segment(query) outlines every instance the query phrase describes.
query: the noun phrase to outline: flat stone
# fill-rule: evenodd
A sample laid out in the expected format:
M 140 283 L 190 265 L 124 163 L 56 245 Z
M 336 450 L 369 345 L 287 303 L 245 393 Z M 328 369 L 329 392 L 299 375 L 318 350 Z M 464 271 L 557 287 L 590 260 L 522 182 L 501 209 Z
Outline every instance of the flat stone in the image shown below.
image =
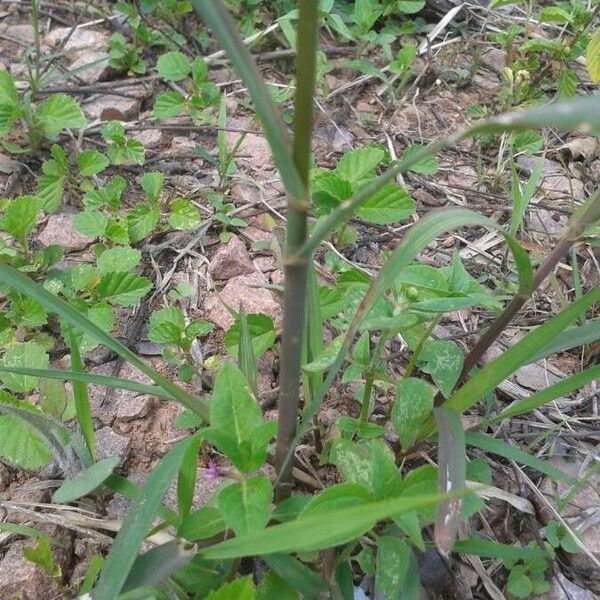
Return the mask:
M 121 120 L 128 120 L 136 118 L 138 116 L 141 104 L 141 99 L 136 97 L 126 97 L 108 94 L 95 97 L 82 105 L 82 108 L 87 118 L 93 120 L 104 118 L 107 113 L 118 114 Z M 130 88 L 124 88 L 124 93 L 129 93 Z
M 83 250 L 90 244 L 90 238 L 83 235 L 75 230 L 73 226 L 73 215 L 66 213 L 55 214 L 50 215 L 44 228 L 37 236 L 37 241 L 44 246 L 48 246 L 54 244 L 58 244 L 62 245 L 67 253 L 69 252 Z
M 481 64 L 494 72 L 498 74 L 506 67 L 506 57 L 505 52 L 497 48 L 491 48 L 482 53 L 480 60 Z
M 267 167 L 272 168 L 270 148 L 267 141 L 263 136 L 252 133 L 247 133 L 237 150 L 236 155 L 242 158 L 248 158 L 253 168 L 261 169 Z M 239 118 L 236 117 L 228 119 L 227 126 L 233 129 L 241 129 L 246 130 L 257 129 L 257 125 L 252 125 L 250 118 Z M 228 151 L 232 150 L 236 144 L 242 133 L 237 131 L 226 131 L 226 144 Z
M 572 197 L 577 200 L 582 201 L 585 195 L 583 183 L 579 180 L 573 177 L 566 177 L 564 167 L 558 162 L 533 156 L 522 155 L 517 158 L 517 165 L 522 172 L 530 176 L 533 170 L 538 164 L 540 160 L 544 161 L 542 169 L 540 185 L 541 189 L 548 194 L 550 198 L 561 197 Z
M 535 208 L 530 211 L 529 220 L 529 225 L 531 229 L 552 235 L 559 235 L 563 233 L 568 219 L 566 215 L 557 212 L 539 208 Z
M 239 237 L 232 235 L 228 242 L 220 246 L 210 263 L 208 271 L 216 280 L 228 280 L 236 276 L 249 274 L 254 272 L 254 266 L 244 243 Z
M 515 375 L 516 381 L 523 386 L 536 391 L 549 386 L 559 381 L 559 379 L 556 375 L 544 368 L 541 364 L 535 363 L 531 363 L 520 368 Z
M 108 69 L 108 53 L 100 51 L 90 52 L 82 53 L 70 66 L 70 71 L 74 73 L 84 82 L 89 85 L 93 84 L 99 81 Z
M 16 25 L 12 25 L 0 26 L 0 33 L 25 43 L 32 44 L 34 43 L 34 32 L 32 24 L 18 24 Z
M 236 312 L 242 303 L 247 314 L 262 313 L 271 317 L 277 325 L 281 324 L 282 312 L 281 306 L 271 291 L 260 287 L 251 287 L 267 283 L 264 275 L 257 273 L 247 275 L 238 276 L 229 280 L 221 292 L 211 294 L 207 299 L 208 318 L 220 328 L 226 330 L 234 323 L 234 319 L 223 303 L 226 304 Z
M 147 395 L 140 395 L 132 398 L 123 398 L 118 401 L 116 412 L 116 418 L 125 421 L 129 421 L 143 418 L 148 415 L 153 406 L 154 402 L 152 397 Z
M 9 156 L 4 154 L 0 153 L 0 173 L 7 174 L 11 174 L 20 168 L 19 163 Z
M 145 147 L 150 149 L 155 148 L 161 145 L 163 137 L 162 131 L 158 129 L 146 129 L 134 133 L 131 137 L 141 142 Z
M 130 447 L 130 441 L 127 437 L 120 435 L 113 431 L 110 427 L 107 426 L 100 429 L 95 432 L 97 456 L 97 461 L 111 456 L 119 456 L 121 459 L 121 463 L 125 461 Z
M 64 47 L 65 51 L 80 51 L 88 49 L 101 49 L 106 47 L 108 36 L 105 32 L 84 27 L 78 27 L 71 33 L 72 27 L 60 27 L 51 31 L 44 37 L 44 41 L 47 45 L 52 47 L 60 45 L 67 36 L 71 34 Z

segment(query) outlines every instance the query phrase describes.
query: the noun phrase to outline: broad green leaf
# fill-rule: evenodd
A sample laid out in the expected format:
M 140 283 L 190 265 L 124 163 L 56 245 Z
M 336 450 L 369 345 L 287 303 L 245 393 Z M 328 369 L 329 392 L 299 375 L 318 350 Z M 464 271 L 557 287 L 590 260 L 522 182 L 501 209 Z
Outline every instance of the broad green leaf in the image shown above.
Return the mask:
M 5 265 L 0 264 L 0 280 L 19 292 L 31 297 L 37 301 L 47 310 L 55 313 L 67 322 L 93 337 L 137 368 L 151 379 L 173 398 L 187 408 L 195 412 L 204 419 L 208 419 L 208 407 L 205 401 L 189 393 L 152 369 L 134 353 L 114 338 L 109 335 L 74 308 L 18 271 Z
M 417 508 L 434 506 L 445 496 L 435 495 L 403 496 L 335 510 L 325 513 L 297 519 L 225 541 L 200 551 L 205 558 L 214 560 L 268 554 L 280 552 L 286 553 L 318 550 L 345 543 L 355 538 L 357 530 L 370 531 L 378 521 L 414 511 Z
M 263 578 L 257 590 L 256 596 L 257 600 L 271 600 L 277 598 L 277 600 L 299 600 L 299 594 L 294 588 L 290 586 L 280 577 L 274 571 L 269 571 Z
M 425 175 L 435 175 L 438 170 L 438 164 L 435 156 L 429 156 L 421 160 L 409 168 L 410 171 Z M 402 155 L 402 159 L 406 159 L 417 152 L 422 150 L 423 146 L 413 144 L 406 147 Z
M 158 94 L 156 97 L 152 114 L 156 119 L 168 119 L 178 115 L 186 108 L 186 102 L 184 97 L 179 92 L 173 91 L 168 91 Z
M 377 542 L 376 581 L 376 587 L 379 593 L 385 598 L 390 600 L 399 597 L 404 587 L 405 579 L 408 573 L 410 550 L 406 542 L 401 539 L 389 536 L 381 536 Z
M 170 226 L 177 230 L 184 230 L 191 229 L 197 226 L 201 223 L 201 218 L 198 210 L 190 201 L 182 199 L 174 200 L 170 205 L 170 213 L 168 218 L 168 222 Z
M 151 282 L 146 278 L 134 273 L 126 272 L 121 272 L 117 273 L 111 272 L 102 277 L 96 289 L 99 297 L 119 306 L 130 306 L 136 303 L 148 293 L 152 287 Z
M 515 565 L 509 572 L 507 583 L 507 591 L 518 598 L 527 598 L 533 591 L 533 586 L 531 581 L 525 572 L 525 567 L 522 565 Z
M 425 0 L 398 0 L 397 6 L 400 11 L 406 14 L 414 14 L 420 11 L 425 5 Z
M 357 211 L 357 216 L 369 222 L 385 225 L 395 223 L 407 218 L 415 211 L 415 203 L 408 193 L 405 189 L 395 184 L 386 184 L 366 200 Z
M 566 98 L 574 96 L 576 93 L 579 81 L 575 72 L 568 67 L 564 67 L 558 74 L 556 83 L 557 87 L 557 96 L 560 98 Z
M 177 529 L 177 535 L 193 542 L 199 540 L 212 537 L 225 530 L 227 526 L 221 514 L 218 509 L 212 506 L 203 506 L 185 517 Z
M 0 418 L 0 454 L 12 464 L 17 467 L 27 470 L 34 470 L 42 467 L 49 463 L 52 456 L 52 451 L 46 442 L 36 430 L 20 419 L 10 415 L 2 414 Z
M 37 195 L 41 201 L 43 209 L 47 212 L 55 212 L 58 208 L 62 200 L 64 189 L 64 176 L 60 175 L 51 175 L 45 174 L 39 177 L 36 188 Z
M 116 244 L 127 245 L 130 243 L 127 226 L 123 219 L 120 216 L 109 219 L 106 229 L 105 234 L 106 239 Z
M 114 541 L 111 549 L 105 561 L 93 594 L 94 600 L 113 600 L 118 597 L 136 557 L 138 550 L 151 526 L 162 499 L 171 481 L 176 474 L 180 463 L 189 444 L 193 441 L 193 436 L 175 445 L 159 462 L 148 476 L 131 506 Z
M 422 371 L 431 375 L 434 382 L 438 387 L 445 398 L 449 397 L 462 369 L 463 361 L 462 351 L 454 342 L 443 340 L 432 340 L 425 343 L 422 350 L 418 356 L 419 367 Z
M 270 481 L 264 477 L 255 477 L 230 484 L 221 490 L 216 499 L 217 507 L 227 526 L 234 530 L 237 535 L 247 534 L 263 529 L 269 521 L 271 514 L 270 505 L 272 501 L 273 491 Z
M 540 472 L 557 481 L 565 481 L 573 483 L 573 478 L 563 472 L 548 462 L 540 459 L 522 450 L 503 441 L 484 434 L 473 432 L 466 432 L 466 443 L 487 452 L 497 454 L 503 457 L 528 466 Z
M 0 219 L 0 228 L 7 233 L 18 240 L 22 240 L 32 230 L 36 223 L 39 212 L 41 208 L 40 198 L 32 196 L 20 196 L 10 201 L 5 209 L 4 214 Z
M 442 406 L 432 409 L 438 426 L 438 442 L 439 446 L 438 459 L 438 488 L 441 492 L 462 491 L 466 486 L 466 457 L 465 436 L 460 417 L 456 411 Z M 462 500 L 461 498 L 453 498 L 443 501 L 438 505 L 434 529 L 434 537 L 436 546 L 442 555 L 448 557 L 457 538 Z
M 586 51 L 586 61 L 588 73 L 592 82 L 596 83 L 600 82 L 600 28 L 597 28 L 592 38 L 589 42 Z
M 302 366 L 303 371 L 310 373 L 318 373 L 323 371 L 332 365 L 341 347 L 343 340 L 343 336 L 338 336 L 326 347 L 322 350 L 321 354 L 308 364 Z
M 312 182 L 313 187 L 316 192 L 324 192 L 338 201 L 342 201 L 348 198 L 352 195 L 352 187 L 350 181 L 343 178 L 338 174 L 331 172 L 324 172 L 316 175 Z
M 87 311 L 87 315 L 90 321 L 99 327 L 104 331 L 108 333 L 113 329 L 115 322 L 115 315 L 113 310 L 107 303 L 99 302 L 89 307 Z M 81 352 L 89 352 L 98 346 L 98 341 L 92 336 L 86 333 L 84 333 L 81 338 L 79 345 Z
M 249 314 L 247 317 L 248 327 L 254 354 L 256 358 L 260 358 L 267 350 L 273 346 L 276 336 L 275 326 L 271 318 L 263 314 Z M 238 356 L 238 345 L 240 329 L 239 324 L 239 318 L 236 321 L 225 334 L 224 341 L 226 348 L 230 355 L 234 356 Z
M 141 176 L 139 182 L 148 200 L 153 203 L 158 201 L 164 182 L 164 175 L 160 172 L 148 172 Z
M 394 428 L 399 437 L 400 444 L 405 449 L 411 446 L 415 440 L 420 426 L 430 416 L 433 406 L 433 390 L 425 381 L 415 378 L 399 379 L 396 385 L 396 399 L 392 409 L 391 418 Z
M 128 234 L 131 242 L 135 243 L 140 241 L 149 235 L 155 228 L 160 218 L 160 209 L 155 206 L 151 206 L 147 204 L 138 204 L 131 209 L 127 214 Z
M 108 158 L 103 154 L 94 150 L 87 150 L 80 153 L 77 157 L 76 162 L 82 176 L 88 176 L 90 177 L 99 173 L 105 169 L 109 164 Z
M 277 575 L 291 586 L 295 590 L 301 594 L 303 599 L 310 600 L 316 600 L 321 596 L 328 586 L 319 576 L 314 570 L 298 560 L 287 554 L 276 553 L 265 555 L 262 558 L 266 563 Z M 272 600 L 272 597 L 264 597 L 263 600 Z
M 372 479 L 372 467 L 373 463 L 369 447 L 364 443 L 357 444 L 347 439 L 339 438 L 334 441 L 331 447 L 330 454 L 330 462 L 336 466 L 343 480 L 350 483 L 358 484 L 370 490 Z
M 208 74 L 208 66 L 205 60 L 201 56 L 197 56 L 194 60 L 191 65 L 192 75 L 193 81 L 195 86 L 199 86 L 207 80 Z
M 375 168 L 382 162 L 385 156 L 385 152 L 380 148 L 375 146 L 366 146 L 348 152 L 340 159 L 335 170 L 336 175 L 342 179 L 352 183 L 358 182 L 374 172 Z
M 83 127 L 87 123 L 81 109 L 74 99 L 70 96 L 65 94 L 57 94 L 50 96 L 38 105 L 35 114 L 42 126 L 45 135 L 50 138 L 54 137 L 64 129 L 71 129 Z
M 101 485 L 111 474 L 113 470 L 119 462 L 120 457 L 116 456 L 111 456 L 99 461 L 77 475 L 70 479 L 65 480 L 61 486 L 55 491 L 52 497 L 52 501 L 59 504 L 69 503 L 82 497 L 87 495 Z
M 274 433 L 276 425 L 274 422 L 263 422 L 261 409 L 248 387 L 244 376 L 239 369 L 230 363 L 225 363 L 217 376 L 210 404 L 210 428 L 202 430 L 204 437 L 224 452 L 237 468 L 244 472 L 255 470 L 264 463 L 268 444 Z
M 360 484 L 349 482 L 337 484 L 327 488 L 314 497 L 309 501 L 301 512 L 298 518 L 301 518 L 320 513 L 325 514 L 331 510 L 354 506 L 358 504 L 371 502 L 373 497 L 368 488 Z
M 167 307 L 154 312 L 150 317 L 149 322 L 148 339 L 157 343 L 170 343 L 178 345 L 181 343 L 185 327 L 185 319 L 181 309 L 172 307 Z
M 18 92 L 11 74 L 6 69 L 0 69 L 0 105 L 16 107 L 18 106 Z
M 212 592 L 206 596 L 206 600 L 255 600 L 255 590 L 252 580 L 252 576 L 248 575 L 248 576 L 236 579 L 235 581 L 223 585 L 217 590 Z
M 73 218 L 73 228 L 82 234 L 91 237 L 97 237 L 102 236 L 105 232 L 108 224 L 108 220 L 101 212 L 91 209 L 87 209 L 76 214 Z
M 18 119 L 20 115 L 19 111 L 18 106 L 11 105 L 7 104 L 0 104 L 0 136 L 6 135 L 10 130 L 14 122 Z M 14 152 L 18 147 L 13 150 L 9 151 Z
M 159 57 L 156 66 L 159 76 L 169 81 L 179 81 L 185 78 L 189 75 L 191 67 L 187 57 L 182 53 L 178 51 L 172 51 L 163 54 Z
M 545 6 L 539 11 L 538 16 L 538 20 L 543 23 L 552 23 L 563 24 L 571 22 L 572 19 L 570 13 L 566 10 L 557 6 Z
M 27 546 L 22 549 L 23 556 L 29 561 L 33 563 L 45 571 L 51 578 L 60 578 L 62 574 L 60 566 L 54 561 L 50 545 L 46 537 L 39 537 L 35 547 Z
M 143 145 L 140 141 L 133 139 L 129 139 L 122 143 L 110 143 L 107 148 L 107 153 L 112 164 L 117 165 L 132 163 L 143 165 L 145 160 L 145 149 Z
M 0 360 L 0 365 L 7 367 L 47 368 L 49 360 L 48 356 L 43 348 L 37 344 L 32 342 L 27 342 L 13 346 L 6 351 Z M 0 381 L 2 381 L 6 388 L 14 392 L 26 393 L 31 391 L 37 386 L 37 378 L 23 375 L 9 374 L 11 373 L 0 373 Z
M 97 260 L 97 270 L 100 275 L 105 275 L 113 273 L 129 272 L 133 270 L 139 263 L 141 259 L 141 251 L 130 247 L 125 246 L 121 247 L 117 247 L 105 250 Z

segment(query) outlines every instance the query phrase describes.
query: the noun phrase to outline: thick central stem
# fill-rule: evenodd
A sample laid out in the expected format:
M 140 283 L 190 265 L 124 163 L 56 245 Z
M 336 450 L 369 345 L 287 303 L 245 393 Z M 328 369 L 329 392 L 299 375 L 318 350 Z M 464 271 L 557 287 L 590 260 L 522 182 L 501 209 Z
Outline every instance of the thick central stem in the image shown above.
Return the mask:
M 318 27 L 318 0 L 300 0 L 299 5 L 299 20 L 297 33 L 296 88 L 294 108 L 294 127 L 293 160 L 304 189 L 304 198 L 290 198 L 288 206 L 284 266 L 285 282 L 279 400 L 278 405 L 278 427 L 276 451 L 276 468 L 277 474 L 276 501 L 281 501 L 291 494 L 293 461 L 287 458 L 296 431 L 300 399 L 300 374 L 303 336 L 305 321 L 305 309 L 309 258 L 294 258 L 307 239 L 307 220 L 310 203 L 310 169 L 316 58 Z

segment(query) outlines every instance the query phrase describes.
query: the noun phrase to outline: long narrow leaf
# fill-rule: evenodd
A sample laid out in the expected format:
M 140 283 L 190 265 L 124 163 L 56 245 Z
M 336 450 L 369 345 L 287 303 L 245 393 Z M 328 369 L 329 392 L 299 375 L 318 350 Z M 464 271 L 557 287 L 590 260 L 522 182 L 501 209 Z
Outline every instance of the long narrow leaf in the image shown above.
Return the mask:
M 87 387 L 86 383 L 82 381 L 73 381 L 73 395 L 76 413 L 80 428 L 92 461 L 96 460 L 94 429 Z M 71 356 L 71 365 L 75 373 L 83 373 L 84 367 L 79 348 L 79 344 L 73 328 L 69 326 L 69 344 Z
M 505 419 L 526 413 L 536 409 L 544 405 L 557 398 L 576 390 L 580 389 L 589 382 L 600 379 L 600 365 L 595 365 L 581 372 L 566 378 L 546 388 L 534 393 L 530 396 L 513 404 L 494 417 L 485 422 L 489 424 L 499 422 Z
M 365 532 L 371 529 L 378 521 L 413 511 L 418 508 L 435 505 L 440 501 L 459 494 L 437 495 L 404 496 L 319 513 L 313 516 L 308 516 L 225 541 L 200 551 L 205 558 L 216 560 L 277 553 L 288 553 L 298 551 L 313 551 L 341 544 L 354 539 L 359 531 Z
M 196 438 L 192 437 L 177 444 L 164 456 L 149 475 L 132 504 L 102 568 L 93 596 L 94 600 L 113 600 L 117 598 L 126 581 L 140 546 L 151 525 L 158 508 L 170 482 L 176 474 L 182 459 L 189 445 Z
M 291 199 L 301 199 L 304 195 L 304 187 L 295 166 L 288 135 L 283 121 L 277 108 L 271 98 L 257 67 L 255 62 L 239 34 L 226 8 L 221 0 L 191 0 L 195 10 L 206 23 L 228 55 L 237 72 L 244 82 L 254 103 L 255 109 L 264 129 L 268 141 L 271 147 L 273 158 L 286 189 Z
M 529 358 L 528 363 L 535 362 L 550 355 L 568 350 L 592 343 L 600 339 L 600 319 L 593 319 L 582 325 L 568 328 L 556 336 L 551 343 L 545 346 Z
M 136 392 L 142 394 L 147 394 L 152 395 L 166 399 L 174 400 L 175 398 L 161 387 L 144 384 L 131 380 L 115 377 L 90 373 L 53 369 L 35 369 L 23 367 L 10 367 L 0 366 L 0 372 L 12 373 L 36 377 L 66 381 L 80 381 L 89 384 L 99 385 Z
M 453 550 L 459 554 L 468 554 L 488 558 L 497 558 L 503 560 L 519 561 L 518 560 L 528 561 L 547 556 L 547 554 L 543 548 L 535 546 L 520 547 L 513 545 L 509 545 L 487 540 L 470 539 L 456 541 Z
M 311 569 L 298 560 L 287 554 L 270 554 L 263 557 L 267 565 L 285 581 L 289 583 L 296 590 L 301 593 L 304 599 L 309 600 L 317 600 L 327 587 L 326 583 Z
M 57 314 L 67 322 L 88 334 L 127 361 L 149 377 L 158 385 L 173 396 L 173 398 L 187 408 L 195 412 L 208 421 L 209 412 L 207 403 L 202 399 L 195 396 L 170 381 L 152 369 L 141 360 L 130 350 L 64 301 L 46 290 L 18 271 L 6 265 L 0 265 L 0 279 L 14 289 L 34 299 L 46 309 Z
M 573 478 L 566 474 L 549 463 L 531 455 L 520 449 L 510 445 L 503 441 L 484 434 L 473 432 L 466 432 L 466 443 L 486 452 L 489 452 L 528 466 L 551 477 L 552 479 L 573 482 Z

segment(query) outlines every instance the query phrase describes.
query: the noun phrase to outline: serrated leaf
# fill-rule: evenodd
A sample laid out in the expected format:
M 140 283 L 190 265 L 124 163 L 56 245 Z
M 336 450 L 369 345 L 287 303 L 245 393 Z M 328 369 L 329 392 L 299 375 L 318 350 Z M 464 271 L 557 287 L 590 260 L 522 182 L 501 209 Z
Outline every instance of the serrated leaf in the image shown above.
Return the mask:
M 181 343 L 185 327 L 185 321 L 183 313 L 180 308 L 169 307 L 153 312 L 150 317 L 149 322 L 148 339 L 157 343 L 170 343 L 178 345 Z
M 578 82 L 578 78 L 574 71 L 566 67 L 559 72 L 557 79 L 557 96 L 560 98 L 566 98 L 574 96 L 577 90 Z
M 73 218 L 73 226 L 75 230 L 84 235 L 91 237 L 98 237 L 104 235 L 108 224 L 108 220 L 101 212 L 92 209 L 88 210 L 87 209 L 82 212 L 77 213 Z
M 47 368 L 49 361 L 48 356 L 43 348 L 39 345 L 33 342 L 26 342 L 14 346 L 7 350 L 0 360 L 1 365 L 7 367 L 12 367 Z M 26 393 L 32 391 L 37 385 L 37 378 L 28 376 L 9 373 L 0 373 L 0 379 L 8 389 L 14 392 L 19 392 Z
M 135 243 L 147 237 L 155 228 L 160 218 L 160 208 L 146 204 L 138 204 L 131 209 L 127 214 L 128 232 L 131 243 Z
M 586 58 L 587 70 L 591 80 L 595 83 L 600 82 L 600 28 L 598 28 L 589 42 L 586 51 Z
M 0 69 L 0 105 L 4 105 L 10 107 L 18 107 L 18 92 L 11 74 L 6 69 Z
M 12 464 L 17 467 L 28 470 L 34 470 L 47 465 L 52 456 L 52 451 L 42 437 L 31 427 L 18 418 L 8 415 L 0 415 L 0 455 L 4 457 Z
M 164 175 L 160 172 L 148 172 L 141 176 L 139 182 L 148 200 L 153 203 L 158 201 L 164 182 Z
M 421 174 L 428 175 L 435 175 L 438 170 L 438 163 L 435 156 L 428 156 L 410 167 L 410 171 Z M 403 160 L 420 151 L 422 151 L 424 147 L 416 144 L 411 144 L 404 151 L 401 158 Z
M 41 202 L 39 198 L 32 196 L 20 196 L 10 201 L 6 207 L 4 214 L 0 220 L 0 228 L 7 233 L 19 240 L 23 239 L 35 226 L 41 206 Z
M 38 180 L 36 188 L 36 192 L 41 201 L 44 211 L 49 212 L 55 212 L 60 205 L 64 190 L 64 176 L 44 174 Z
M 120 456 L 111 456 L 99 461 L 80 473 L 70 479 L 65 480 L 61 485 L 54 493 L 52 497 L 52 502 L 62 504 L 71 502 L 87 495 L 98 487 L 110 476 L 120 460 Z
M 119 273 L 109 273 L 103 276 L 96 288 L 99 298 L 104 299 L 109 302 L 121 306 L 130 306 L 136 303 L 144 297 L 152 287 L 151 282 L 145 277 L 132 273 L 121 272 Z
M 108 145 L 107 150 L 108 157 L 109 157 L 112 164 L 117 165 L 127 164 L 131 162 L 139 165 L 143 165 L 145 161 L 145 150 L 144 145 L 140 141 L 133 139 L 129 139 L 122 143 L 112 143 Z
M 115 315 L 112 308 L 107 303 L 96 303 L 88 308 L 87 313 L 88 319 L 107 333 L 111 331 L 115 323 Z M 84 332 L 79 343 L 79 348 L 80 352 L 88 352 L 94 349 L 98 346 L 98 341 L 93 337 Z
M 366 146 L 348 152 L 341 158 L 335 170 L 336 175 L 342 179 L 352 183 L 358 182 L 374 172 L 375 168 L 384 160 L 385 153 L 381 148 L 373 146 Z
M 58 94 L 50 96 L 38 105 L 35 114 L 42 126 L 45 135 L 50 138 L 54 137 L 64 129 L 77 128 L 83 127 L 86 123 L 85 118 L 81 109 L 74 99 L 70 96 L 65 94 Z
M 276 336 L 275 326 L 271 318 L 263 314 L 250 314 L 246 316 L 252 346 L 255 358 L 262 356 L 274 343 Z M 228 352 L 233 356 L 238 356 L 238 344 L 240 331 L 239 320 L 236 321 L 225 334 L 224 342 Z
M 123 220 L 118 217 L 109 220 L 104 234 L 107 239 L 117 244 L 121 244 L 126 245 L 130 243 L 130 241 L 126 224 Z
M 366 200 L 357 211 L 357 216 L 369 222 L 383 225 L 395 223 L 404 219 L 411 215 L 415 210 L 415 202 L 404 188 L 394 184 L 386 184 Z
M 11 105 L 7 104 L 0 104 L 0 136 L 6 135 L 10 129 L 12 125 L 17 119 L 20 113 L 19 112 L 18 106 Z M 10 152 L 15 152 L 19 147 L 17 146 L 13 149 L 9 149 Z M 7 143 L 4 145 L 8 149 Z
M 173 229 L 182 230 L 192 229 L 200 224 L 201 218 L 198 209 L 189 201 L 183 199 L 179 199 L 172 202 L 170 206 L 170 213 L 168 219 L 168 223 Z
M 77 157 L 76 162 L 82 176 L 92 176 L 97 174 L 104 170 L 109 164 L 109 159 L 103 154 L 94 150 L 88 150 L 80 153 Z
M 455 385 L 462 368 L 463 360 L 462 352 L 454 342 L 443 340 L 434 340 L 426 343 L 423 348 L 418 357 L 419 363 L 424 363 L 419 366 L 422 371 L 431 375 L 433 380 L 440 390 L 446 399 L 450 394 Z
M 173 91 L 169 91 L 158 94 L 156 97 L 152 114 L 156 119 L 166 119 L 174 117 L 180 114 L 184 110 L 186 103 L 185 99 L 179 92 Z
M 245 479 L 227 486 L 221 490 L 217 497 L 217 507 L 226 523 L 231 528 L 239 535 L 255 532 L 265 527 L 271 516 L 270 505 L 272 501 L 273 491 L 270 481 L 264 477 L 256 477 L 249 479 Z
M 112 273 L 132 271 L 140 262 L 141 258 L 141 253 L 139 250 L 125 246 L 105 250 L 97 260 L 97 270 L 100 275 L 104 275 Z
M 169 81 L 179 81 L 185 78 L 189 75 L 191 67 L 187 57 L 182 53 L 178 51 L 172 51 L 161 55 L 158 59 L 156 66 L 159 76 Z
M 425 0 L 399 0 L 397 4 L 399 10 L 406 14 L 414 14 L 420 11 L 425 5 Z
M 547 6 L 542 8 L 538 14 L 538 20 L 543 23 L 555 23 L 562 24 L 571 22 L 572 18 L 569 12 L 564 9 L 557 6 Z
M 393 426 L 398 435 L 401 446 L 406 449 L 415 441 L 419 428 L 430 415 L 433 407 L 433 391 L 427 383 L 417 378 L 400 379 L 396 385 L 396 397 L 391 416 Z

